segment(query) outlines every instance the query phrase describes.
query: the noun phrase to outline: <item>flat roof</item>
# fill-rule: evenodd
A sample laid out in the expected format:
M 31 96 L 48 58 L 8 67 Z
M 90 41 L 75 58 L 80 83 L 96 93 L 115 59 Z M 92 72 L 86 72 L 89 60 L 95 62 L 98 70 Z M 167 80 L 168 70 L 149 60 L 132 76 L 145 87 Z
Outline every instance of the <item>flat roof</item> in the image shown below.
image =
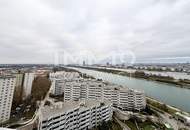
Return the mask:
M 0 130 L 17 130 L 15 129 L 4 128 L 0 127 Z
M 17 78 L 15 76 L 11 75 L 0 75 L 0 78 L 4 78 L 2 79 L 9 78 Z
M 52 116 L 56 115 L 60 113 L 63 113 L 73 111 L 75 109 L 79 109 L 79 111 L 82 111 L 88 109 L 86 108 L 91 108 L 97 106 L 99 106 L 101 102 L 97 100 L 90 100 L 86 99 L 88 100 L 74 101 L 59 102 L 49 105 L 49 106 L 47 105 L 42 108 L 41 111 L 43 118 L 47 119 Z M 105 99 L 103 103 L 106 105 L 111 105 L 111 102 L 106 100 Z M 81 105 L 82 104 L 84 105 Z

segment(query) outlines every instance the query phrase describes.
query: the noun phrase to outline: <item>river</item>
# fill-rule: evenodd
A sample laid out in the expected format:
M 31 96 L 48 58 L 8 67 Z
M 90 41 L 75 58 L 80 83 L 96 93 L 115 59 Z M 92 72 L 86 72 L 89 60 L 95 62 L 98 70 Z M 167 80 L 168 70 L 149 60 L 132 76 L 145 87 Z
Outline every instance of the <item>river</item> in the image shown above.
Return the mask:
M 78 68 L 74 68 L 76 69 L 83 73 L 93 76 L 96 78 L 100 78 L 106 81 L 131 88 L 139 90 L 145 91 L 146 95 L 160 101 L 185 111 L 188 112 L 190 112 L 190 89 L 181 88 L 177 87 L 176 86 L 171 84 L 161 83 L 153 81 L 149 81 L 141 79 L 139 79 L 123 76 L 118 75 L 109 73 L 91 70 L 84 69 Z

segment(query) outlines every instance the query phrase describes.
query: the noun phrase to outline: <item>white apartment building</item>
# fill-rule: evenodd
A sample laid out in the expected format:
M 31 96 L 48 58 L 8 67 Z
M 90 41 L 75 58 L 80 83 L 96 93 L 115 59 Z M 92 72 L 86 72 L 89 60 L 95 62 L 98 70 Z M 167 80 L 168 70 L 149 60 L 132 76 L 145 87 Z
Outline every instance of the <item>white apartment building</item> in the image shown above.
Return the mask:
M 0 127 L 0 130 L 16 130 L 16 129 L 4 128 Z
M 34 78 L 35 78 L 35 74 L 33 73 L 25 73 L 24 76 L 23 90 L 23 94 L 22 97 L 23 95 L 23 100 L 27 98 L 31 95 L 32 86 Z
M 52 82 L 54 79 L 73 79 L 81 77 L 80 76 L 78 72 L 72 72 L 60 71 L 56 71 L 58 72 L 53 72 L 49 74 L 49 78 Z
M 65 80 L 61 79 L 54 79 L 52 82 L 51 86 L 52 85 L 51 89 L 52 87 L 52 92 L 51 93 L 55 95 L 61 95 L 65 92 L 64 91 Z
M 0 76 L 0 123 L 4 122 L 8 120 L 9 120 L 11 111 L 13 97 L 16 81 L 16 80 L 15 76 Z
M 73 80 L 75 81 L 70 80 L 66 82 L 65 81 L 64 90 L 64 100 L 67 101 L 71 100 L 78 101 L 80 98 L 81 92 L 80 94 L 81 90 L 81 85 L 79 81 L 80 80 Z
M 23 80 L 23 78 L 24 74 L 22 73 L 14 73 L 16 74 L 12 74 L 16 77 L 16 85 L 14 86 L 22 86 Z
M 146 102 L 145 93 L 141 91 L 133 90 L 126 87 L 118 86 L 119 85 L 106 84 L 101 81 L 98 81 L 94 79 L 85 79 L 81 78 L 77 72 L 64 72 L 60 72 L 52 73 L 50 77 L 54 81 L 59 80 L 56 82 L 60 82 L 62 83 L 58 83 L 53 86 L 55 95 L 64 93 L 64 101 L 71 101 L 69 100 L 77 101 L 81 99 L 87 99 L 104 100 L 104 99 L 108 100 L 112 102 L 114 107 L 118 108 L 124 111 L 127 110 L 139 110 L 137 111 L 143 110 L 146 106 Z
M 64 84 L 67 82 L 75 80 L 78 80 L 80 76 L 79 77 L 79 73 L 75 72 L 70 72 L 60 71 L 56 71 L 58 72 L 50 73 L 49 76 L 50 81 L 51 79 L 52 84 L 51 89 L 51 93 L 55 95 L 62 95 L 64 92 Z
M 112 102 L 114 107 L 118 108 L 124 111 L 127 110 L 139 110 L 137 111 L 143 110 L 146 106 L 146 102 L 145 93 L 141 91 L 134 90 L 120 86 L 112 85 L 111 84 L 107 85 L 106 85 L 102 82 L 94 80 L 80 80 L 78 81 L 73 81 L 65 82 L 64 89 L 64 101 L 74 100 L 76 101 L 80 99 L 87 99 L 104 100 L 108 100 Z
M 102 95 L 102 91 L 104 84 L 102 82 L 94 80 L 89 80 L 91 81 L 87 81 L 87 88 L 88 86 L 87 91 L 87 98 L 89 99 L 93 99 L 98 100 L 102 98 L 103 94 Z
M 23 87 L 22 89 L 23 83 L 24 74 L 22 73 L 16 73 L 14 74 L 13 74 L 16 78 L 15 88 L 14 97 L 17 98 L 21 99 L 22 95 L 22 91 Z
M 103 91 L 102 93 L 103 99 L 109 100 L 113 103 L 113 107 L 118 108 L 121 110 L 125 111 L 128 110 L 135 110 L 139 111 L 145 109 L 146 105 L 146 100 L 145 93 L 141 91 L 130 89 L 126 87 L 113 85 L 108 85 L 103 87 Z
M 135 109 L 140 111 L 141 110 L 146 108 L 146 97 L 144 92 L 136 90 L 134 90 L 135 96 L 135 100 L 134 104 L 135 102 L 134 107 Z
M 116 90 L 118 90 L 118 86 L 112 86 L 106 87 L 107 86 L 103 87 L 103 93 L 102 91 L 103 95 L 103 99 L 109 100 L 112 101 L 113 105 L 113 107 L 118 107 L 119 102 L 118 104 L 119 100 L 119 91 Z M 117 89 L 114 88 L 117 87 Z
M 81 82 L 80 85 L 80 99 L 87 99 L 88 95 L 87 90 L 88 92 L 87 82 Z
M 100 123 L 104 121 L 108 121 L 112 119 L 112 113 L 113 115 L 112 108 L 112 103 L 109 101 L 104 101 L 102 104 L 100 101 L 94 100 L 84 100 L 82 101 L 73 101 L 63 102 L 65 103 L 60 102 L 51 106 L 45 106 L 45 107 L 41 109 L 39 128 L 39 130 L 86 130 L 94 127 L 99 125 Z
M 130 89 L 122 88 L 120 90 L 116 90 L 119 91 L 118 100 L 118 106 L 116 106 L 120 109 L 125 111 L 126 110 L 137 110 L 139 111 L 145 109 L 146 105 L 146 100 L 144 92 Z
M 103 85 L 102 83 L 95 80 L 91 81 L 93 80 L 83 79 L 80 79 L 76 80 L 70 80 L 65 82 L 64 89 L 64 100 L 67 101 L 72 100 L 76 101 L 80 99 L 100 99 L 102 95 L 102 85 Z

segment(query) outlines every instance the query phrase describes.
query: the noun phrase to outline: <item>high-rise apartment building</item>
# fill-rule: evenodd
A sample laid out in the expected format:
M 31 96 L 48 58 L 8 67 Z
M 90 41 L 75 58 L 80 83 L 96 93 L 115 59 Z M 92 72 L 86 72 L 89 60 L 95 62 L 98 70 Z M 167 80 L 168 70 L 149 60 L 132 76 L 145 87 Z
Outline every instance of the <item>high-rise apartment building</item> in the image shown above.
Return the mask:
M 0 76 L 0 123 L 4 122 L 8 120 L 9 120 L 11 111 L 13 97 L 16 81 L 16 77 L 14 76 L 7 76 L 3 75 L 5 76 Z
M 71 101 L 69 100 L 77 101 L 81 99 L 85 99 L 104 100 L 108 100 L 112 102 L 114 107 L 124 111 L 127 110 L 139 110 L 137 111 L 143 110 L 146 106 L 146 102 L 145 93 L 142 91 L 133 90 L 126 87 L 105 83 L 101 81 L 93 79 L 84 79 L 79 77 L 75 71 L 72 75 L 72 72 L 60 72 L 56 74 L 56 77 L 54 73 L 54 80 L 58 82 L 58 83 L 53 86 L 54 90 L 54 94 L 63 93 L 64 93 L 64 101 Z M 77 75 L 78 76 L 73 76 L 73 75 Z M 73 77 L 75 78 L 70 78 Z
M 62 71 L 58 71 L 54 73 L 50 73 L 49 75 L 49 79 L 52 81 L 55 79 L 75 79 L 80 77 L 79 73 L 77 72 L 68 72 Z
M 22 97 L 23 95 L 23 100 L 27 98 L 31 95 L 32 86 L 34 78 L 35 78 L 35 74 L 33 73 L 25 73 L 24 76 L 23 90 L 23 94 Z
M 64 101 L 74 100 L 75 101 L 82 99 L 86 99 L 103 100 L 108 100 L 112 102 L 114 107 L 118 108 L 125 111 L 126 110 L 139 110 L 137 111 L 143 110 L 146 106 L 146 102 L 145 93 L 141 91 L 130 89 L 126 87 L 119 86 L 110 84 L 109 85 L 105 85 L 103 82 L 94 80 L 77 80 L 79 81 L 74 80 L 76 81 L 71 81 L 67 82 L 66 80 L 64 87 Z
M 79 73 L 75 72 L 71 72 L 59 71 L 58 72 L 52 73 L 49 74 L 49 78 L 52 82 L 52 87 L 51 85 L 52 90 L 51 88 L 51 93 L 55 95 L 62 95 L 64 92 L 64 87 L 65 83 L 70 81 L 77 80 L 78 80 L 79 76 L 80 78 Z
M 14 86 L 22 86 L 23 82 L 24 74 L 22 73 L 15 73 L 17 74 L 13 74 L 16 78 L 16 85 Z
M 51 86 L 52 85 L 51 89 L 52 87 L 52 92 L 51 93 L 55 95 L 62 95 L 64 92 L 64 88 L 65 80 L 61 79 L 54 79 L 52 82 Z
M 14 94 L 14 98 L 18 98 L 19 100 L 22 99 L 22 95 L 23 83 L 24 74 L 22 73 L 14 73 L 16 74 L 12 74 L 16 77 L 15 89 Z

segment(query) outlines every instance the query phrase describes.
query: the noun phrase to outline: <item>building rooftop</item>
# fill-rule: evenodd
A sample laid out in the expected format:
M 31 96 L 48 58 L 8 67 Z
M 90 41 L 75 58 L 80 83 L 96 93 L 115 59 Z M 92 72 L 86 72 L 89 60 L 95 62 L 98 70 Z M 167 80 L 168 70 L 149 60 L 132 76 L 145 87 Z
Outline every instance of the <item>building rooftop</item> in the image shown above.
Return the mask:
M 15 129 L 4 128 L 0 127 L 0 130 L 17 130 Z
M 62 113 L 68 112 L 72 111 L 76 109 L 80 109 L 78 110 L 81 111 L 88 109 L 86 108 L 91 108 L 96 106 L 100 106 L 101 104 L 101 102 L 97 100 L 83 100 L 79 101 L 73 101 L 59 102 L 52 104 L 48 106 L 49 105 L 44 106 L 41 110 L 43 118 L 47 118 L 47 119 L 52 116 L 55 115 Z M 111 102 L 106 100 L 106 101 L 103 102 L 104 105 L 111 105 Z
M 0 75 L 0 78 L 4 79 L 7 78 L 15 78 L 15 76 L 11 75 Z

